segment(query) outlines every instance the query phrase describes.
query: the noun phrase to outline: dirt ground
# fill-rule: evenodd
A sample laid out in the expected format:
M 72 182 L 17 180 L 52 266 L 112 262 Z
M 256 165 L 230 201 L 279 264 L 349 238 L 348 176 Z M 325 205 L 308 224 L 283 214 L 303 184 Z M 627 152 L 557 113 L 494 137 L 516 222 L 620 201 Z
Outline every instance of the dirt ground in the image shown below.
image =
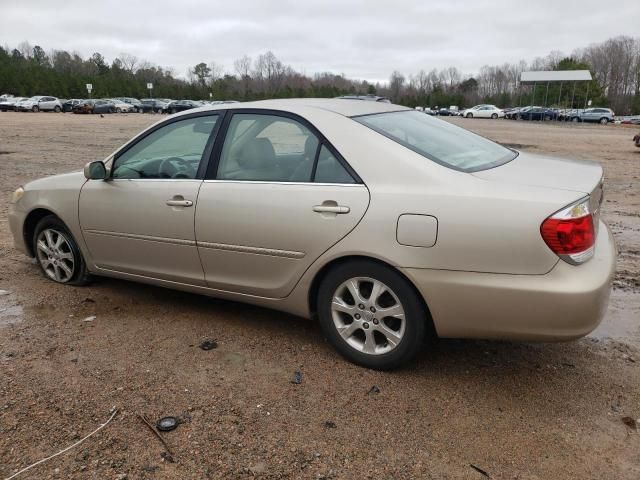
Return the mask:
M 35 178 L 81 168 L 86 161 L 102 158 L 158 116 L 145 115 L 88 116 L 0 112 L 0 196 L 7 200 L 0 205 L 0 288 L 10 293 L 0 296 L 0 478 L 8 477 L 19 469 L 71 445 L 107 420 L 114 405 L 120 410 L 111 424 L 76 448 L 31 470 L 18 478 L 47 479 L 198 479 L 206 478 L 401 479 L 640 479 L 640 432 L 625 425 L 623 417 L 640 418 L 640 151 L 631 144 L 635 130 L 618 126 L 539 124 L 501 120 L 453 119 L 455 123 L 522 150 L 598 160 L 606 167 L 604 218 L 612 227 L 620 250 L 615 288 L 607 318 L 596 332 L 582 340 L 558 345 L 479 341 L 442 341 L 425 349 L 416 361 L 399 371 L 381 374 L 346 363 L 323 340 L 316 324 L 277 312 L 123 281 L 102 279 L 84 288 L 63 287 L 43 278 L 36 265 L 13 249 L 6 216 L 9 196 L 17 186 Z M 162 435 L 174 453 L 172 463 L 161 444 L 137 416 L 139 412 L 154 420 L 172 414 L 184 420 L 176 430 Z M 216 339 L 219 348 L 205 351 L 198 347 L 204 339 Z M 296 370 L 303 373 L 301 385 L 291 383 Z

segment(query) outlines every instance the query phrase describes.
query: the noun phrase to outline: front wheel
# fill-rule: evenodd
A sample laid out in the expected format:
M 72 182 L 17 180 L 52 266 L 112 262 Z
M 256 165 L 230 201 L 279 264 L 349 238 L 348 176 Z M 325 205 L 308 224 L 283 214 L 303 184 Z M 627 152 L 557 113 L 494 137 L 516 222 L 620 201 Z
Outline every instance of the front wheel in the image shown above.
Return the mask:
M 579 117 L 573 117 L 572 120 L 572 122 L 577 123 L 580 121 Z
M 498 118 L 498 114 L 495 113 L 491 115 L 492 120 L 493 119 L 497 119 Z
M 324 334 L 328 340 L 345 358 L 364 367 L 383 370 L 395 368 L 412 359 L 417 353 L 422 345 L 427 334 L 428 316 L 418 295 L 408 281 L 397 272 L 389 267 L 365 260 L 359 260 L 340 265 L 332 269 L 323 280 L 319 288 L 317 300 L 319 321 Z
M 56 113 L 60 113 L 61 112 L 61 108 L 59 106 L 55 106 L 54 108 L 54 112 Z
M 117 113 L 122 113 L 122 109 L 120 108 L 116 108 L 115 111 Z
M 472 113 L 468 113 L 466 116 L 466 118 L 473 118 L 473 114 Z
M 90 277 L 80 250 L 72 235 L 62 221 L 54 215 L 50 215 L 41 219 L 36 226 L 33 239 L 33 250 L 40 266 L 46 277 L 58 283 L 77 285 L 83 285 L 89 283 Z
M 39 107 L 37 106 L 33 106 L 32 108 L 32 112 L 36 113 L 39 112 Z

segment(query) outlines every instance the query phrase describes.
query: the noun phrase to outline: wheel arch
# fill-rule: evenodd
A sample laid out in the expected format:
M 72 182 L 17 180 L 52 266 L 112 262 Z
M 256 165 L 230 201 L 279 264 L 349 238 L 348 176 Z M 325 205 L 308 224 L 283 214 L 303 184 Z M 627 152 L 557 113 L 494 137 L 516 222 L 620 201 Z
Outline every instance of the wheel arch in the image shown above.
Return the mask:
M 321 269 L 317 271 L 312 281 L 309 289 L 307 298 L 309 310 L 312 318 L 315 318 L 317 314 L 317 299 L 318 291 L 322 281 L 331 270 L 336 267 L 343 264 L 358 260 L 368 261 L 391 269 L 402 277 L 413 290 L 423 307 L 425 312 L 427 326 L 434 339 L 437 334 L 431 313 L 428 305 L 425 299 L 416 286 L 403 272 L 393 265 L 380 259 L 364 255 L 348 255 L 333 259 L 324 265 Z
M 23 224 L 23 237 L 25 246 L 30 257 L 34 257 L 35 253 L 33 250 L 33 238 L 37 224 L 44 217 L 52 215 L 62 221 L 56 213 L 46 208 L 36 208 L 27 215 Z

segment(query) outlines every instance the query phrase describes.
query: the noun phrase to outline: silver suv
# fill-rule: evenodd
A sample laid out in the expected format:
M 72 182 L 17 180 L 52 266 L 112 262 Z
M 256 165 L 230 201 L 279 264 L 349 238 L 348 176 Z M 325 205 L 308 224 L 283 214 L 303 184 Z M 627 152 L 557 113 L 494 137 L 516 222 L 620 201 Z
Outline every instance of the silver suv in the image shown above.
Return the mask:
M 57 113 L 62 112 L 62 104 L 58 98 L 49 96 L 35 96 L 19 102 L 15 106 L 15 110 L 20 111 L 31 111 L 35 112 L 42 111 L 53 111 Z
M 575 122 L 597 122 L 601 124 L 606 124 L 614 121 L 614 114 L 613 110 L 606 108 L 601 108 L 589 108 L 582 111 L 573 113 L 571 120 Z

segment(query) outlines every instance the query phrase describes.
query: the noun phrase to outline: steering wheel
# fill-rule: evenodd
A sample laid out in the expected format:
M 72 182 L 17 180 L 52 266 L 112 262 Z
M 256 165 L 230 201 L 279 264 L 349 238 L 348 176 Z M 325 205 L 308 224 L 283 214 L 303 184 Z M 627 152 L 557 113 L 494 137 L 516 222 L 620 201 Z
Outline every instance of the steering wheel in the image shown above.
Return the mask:
M 193 178 L 193 170 L 189 162 L 179 157 L 170 157 L 162 160 L 158 168 L 158 175 L 162 178 Z M 177 163 L 178 167 L 174 164 Z

